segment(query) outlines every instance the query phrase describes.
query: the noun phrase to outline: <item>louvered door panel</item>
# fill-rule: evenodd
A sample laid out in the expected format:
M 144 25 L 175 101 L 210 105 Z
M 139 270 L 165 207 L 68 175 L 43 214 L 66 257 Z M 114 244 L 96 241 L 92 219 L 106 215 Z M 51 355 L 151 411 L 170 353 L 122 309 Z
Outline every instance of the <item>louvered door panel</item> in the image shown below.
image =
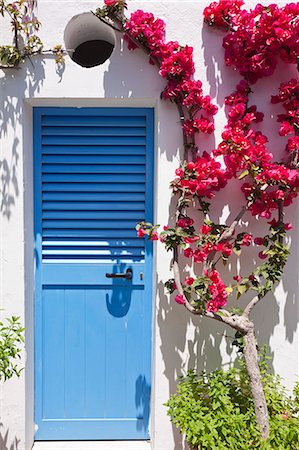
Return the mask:
M 153 205 L 153 113 L 152 109 L 126 108 L 37 108 L 34 112 L 35 202 L 36 278 L 35 322 L 35 400 L 36 440 L 99 440 L 148 439 L 151 370 L 152 243 L 136 236 L 135 224 L 141 220 L 152 221 Z M 126 273 L 128 269 L 132 275 L 130 279 L 114 277 Z
M 88 115 L 84 116 L 68 115 L 54 116 L 44 115 L 41 120 L 42 166 L 42 227 L 43 231 L 42 250 L 43 261 L 73 261 L 80 260 L 89 261 L 98 260 L 99 255 L 106 261 L 143 261 L 145 252 L 144 241 L 138 240 L 133 231 L 136 223 L 145 219 L 146 153 L 146 117 L 117 115 L 108 117 Z M 115 230 L 112 238 L 106 236 L 104 241 L 102 230 Z M 121 234 L 117 236 L 117 229 L 121 230 Z

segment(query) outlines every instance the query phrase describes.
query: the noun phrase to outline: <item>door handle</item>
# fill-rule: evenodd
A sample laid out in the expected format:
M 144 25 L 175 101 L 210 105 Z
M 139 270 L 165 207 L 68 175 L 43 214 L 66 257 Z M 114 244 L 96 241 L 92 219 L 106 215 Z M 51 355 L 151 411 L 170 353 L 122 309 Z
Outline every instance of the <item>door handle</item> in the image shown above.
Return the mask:
M 123 278 L 129 280 L 133 279 L 132 278 L 132 269 L 128 268 L 125 273 L 106 273 L 106 277 L 109 278 L 118 278 L 116 279 Z

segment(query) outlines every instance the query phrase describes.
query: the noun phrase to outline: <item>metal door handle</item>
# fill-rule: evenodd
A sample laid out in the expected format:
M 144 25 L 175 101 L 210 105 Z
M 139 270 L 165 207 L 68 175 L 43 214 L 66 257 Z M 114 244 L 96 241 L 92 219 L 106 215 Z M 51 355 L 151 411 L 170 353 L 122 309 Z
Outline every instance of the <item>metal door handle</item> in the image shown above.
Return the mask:
M 128 280 L 131 280 L 132 278 L 132 269 L 128 268 L 125 273 L 106 273 L 106 277 L 109 278 L 124 278 Z

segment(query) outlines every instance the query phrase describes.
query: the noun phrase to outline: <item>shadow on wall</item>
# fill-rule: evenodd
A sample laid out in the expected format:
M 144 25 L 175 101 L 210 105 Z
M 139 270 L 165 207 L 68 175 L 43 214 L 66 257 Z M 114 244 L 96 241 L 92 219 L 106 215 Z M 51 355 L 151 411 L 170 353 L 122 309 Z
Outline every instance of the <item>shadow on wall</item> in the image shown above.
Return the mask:
M 112 99 L 139 99 L 144 100 L 144 105 L 147 106 L 147 100 L 152 101 L 159 98 L 166 84 L 164 79 L 159 75 L 157 67 L 149 64 L 149 60 L 142 50 L 129 51 L 126 44 L 120 38 L 120 34 L 117 34 L 117 42 L 107 70 L 104 74 L 104 86 L 105 98 Z M 168 102 L 164 101 L 159 104 L 159 113 L 170 117 L 167 130 L 158 130 L 159 136 L 160 151 L 165 154 L 167 160 L 172 161 L 176 156 L 181 140 L 181 134 L 179 128 L 179 118 L 176 106 Z M 169 137 L 172 136 L 174 145 L 169 145 Z
M 16 436 L 12 439 L 9 435 L 9 430 L 4 430 L 4 425 L 0 421 L 0 450 L 19 450 L 19 448 L 20 440 L 18 440 Z
M 11 149 L 5 149 L 6 154 L 0 162 L 0 177 L 1 181 L 0 202 L 1 213 L 9 220 L 11 216 L 17 197 L 22 194 L 18 179 L 19 164 L 20 148 L 20 141 L 17 135 L 21 135 L 24 122 L 23 114 L 24 98 L 33 97 L 40 91 L 45 75 L 44 66 L 46 58 L 54 59 L 54 56 L 41 56 L 33 57 L 20 65 L 19 69 L 8 69 L 0 71 L 0 139 L 6 136 L 11 144 Z M 56 70 L 61 81 L 63 71 L 59 66 Z M 13 133 L 9 134 L 9 130 L 13 130 Z
M 299 320 L 299 310 L 298 306 L 299 302 L 299 288 L 298 267 L 299 255 L 298 232 L 298 227 L 297 230 L 297 236 L 294 231 L 291 237 L 290 248 L 291 252 L 286 267 L 286 275 L 283 279 L 283 287 L 287 295 L 284 313 L 285 339 L 292 344 L 294 341 L 294 335 L 297 331 Z M 293 218 L 299 218 L 299 206 L 298 203 L 292 206 L 292 210 L 293 214 L 289 214 L 290 220 L 291 222 Z

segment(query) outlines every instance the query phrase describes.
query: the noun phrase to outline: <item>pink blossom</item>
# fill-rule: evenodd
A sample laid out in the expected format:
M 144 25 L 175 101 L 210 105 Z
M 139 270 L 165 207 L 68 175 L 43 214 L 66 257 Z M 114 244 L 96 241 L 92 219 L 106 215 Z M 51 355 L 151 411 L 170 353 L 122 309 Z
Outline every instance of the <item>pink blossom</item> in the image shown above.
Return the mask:
M 194 262 L 197 263 L 201 263 L 205 261 L 207 257 L 207 253 L 202 251 L 198 249 L 194 251 Z
M 227 257 L 231 255 L 233 250 L 232 249 L 232 245 L 230 243 L 226 242 L 221 242 L 223 243 L 218 243 L 216 247 L 216 251 L 220 252 L 225 256 Z
M 266 254 L 262 251 L 258 253 L 259 258 L 262 259 L 267 259 L 268 255 Z
M 195 281 L 193 277 L 186 277 L 185 280 L 185 284 L 189 285 L 190 287 L 194 282 Z
M 235 276 L 234 275 L 233 279 L 238 282 L 242 280 L 242 277 L 239 275 Z
M 185 257 L 190 258 L 193 256 L 193 251 L 190 247 L 186 249 L 184 249 L 184 253 L 183 251 Z
M 285 223 L 284 226 L 284 230 L 288 231 L 292 229 L 293 227 L 291 223 Z
M 153 231 L 150 236 L 149 239 L 153 241 L 155 241 L 159 240 L 159 236 L 157 232 L 155 231 Z
M 117 5 L 118 4 L 118 0 L 104 0 L 105 5 L 109 7 L 112 7 Z
M 212 227 L 205 224 L 200 228 L 200 232 L 205 235 L 209 233 L 212 229 Z
M 194 224 L 194 220 L 188 217 L 184 217 L 186 218 L 180 218 L 177 222 L 177 226 L 183 228 L 187 228 L 193 225 Z
M 176 295 L 174 299 L 177 302 L 175 303 L 181 304 L 185 304 L 186 302 L 186 301 L 183 295 Z
M 146 234 L 144 229 L 140 228 L 139 228 L 137 232 L 138 237 L 143 238 Z
M 282 122 L 279 132 L 280 137 L 281 136 L 285 136 L 292 133 L 293 131 L 293 127 L 289 122 L 283 121 L 285 122 Z
M 257 245 L 263 245 L 264 243 L 264 238 L 262 237 L 257 237 L 254 239 L 254 243 Z
M 243 239 L 241 245 L 244 246 L 249 246 L 251 243 L 252 239 L 252 235 L 248 234 L 245 234 L 243 237 Z
M 174 79 L 175 81 L 179 81 L 183 79 L 187 79 L 191 77 L 195 71 L 194 67 L 193 56 L 193 47 L 186 46 L 173 53 L 167 58 L 163 59 L 161 64 L 159 73 L 163 78 Z
M 183 169 L 179 168 L 177 170 L 176 168 L 175 174 L 178 176 L 182 178 L 184 176 L 184 172 Z

